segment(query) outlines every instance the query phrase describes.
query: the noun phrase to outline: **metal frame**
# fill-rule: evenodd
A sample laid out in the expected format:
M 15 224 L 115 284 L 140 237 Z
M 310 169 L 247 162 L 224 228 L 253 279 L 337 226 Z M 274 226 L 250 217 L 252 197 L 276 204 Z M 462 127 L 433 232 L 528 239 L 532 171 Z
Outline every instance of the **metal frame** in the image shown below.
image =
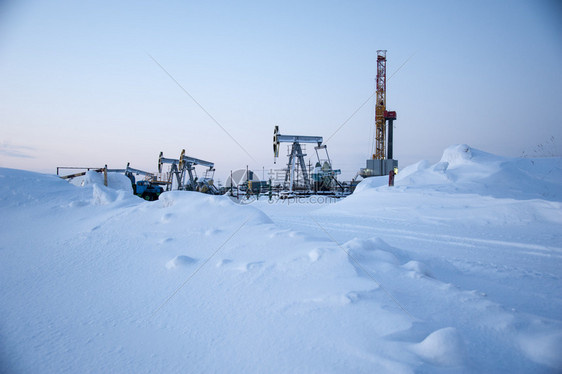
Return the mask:
M 386 158 L 386 153 L 385 149 L 386 143 L 386 122 L 385 118 L 386 102 L 386 50 L 377 50 L 377 67 L 376 90 L 375 121 L 375 154 L 373 155 L 373 159 L 381 160 Z
M 160 152 L 158 164 L 158 169 L 159 173 L 162 173 L 162 164 L 171 164 L 167 184 L 167 190 L 172 189 L 172 183 L 175 175 L 178 190 L 197 190 L 197 176 L 195 170 L 195 165 L 199 165 L 207 167 L 205 179 L 207 179 L 208 172 L 214 173 L 214 163 L 185 155 L 185 149 L 183 149 L 178 159 L 165 158 L 162 151 Z M 186 176 L 190 176 L 186 184 Z
M 279 133 L 279 127 L 275 125 L 273 139 L 274 161 L 275 162 L 278 156 L 280 143 L 291 143 L 291 150 L 288 156 L 289 159 L 285 176 L 285 187 L 288 188 L 289 192 L 294 192 L 296 186 L 295 173 L 300 165 L 304 181 L 304 187 L 308 192 L 311 188 L 311 184 L 304 158 L 308 154 L 304 154 L 300 143 L 316 143 L 318 147 L 322 147 L 323 138 L 319 136 L 287 135 L 283 135 Z

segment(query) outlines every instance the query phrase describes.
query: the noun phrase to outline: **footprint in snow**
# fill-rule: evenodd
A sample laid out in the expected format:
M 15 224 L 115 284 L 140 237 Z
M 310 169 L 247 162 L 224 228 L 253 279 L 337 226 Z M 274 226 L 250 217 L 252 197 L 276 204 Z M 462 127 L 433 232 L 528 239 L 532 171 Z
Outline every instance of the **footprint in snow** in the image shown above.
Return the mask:
M 167 213 L 163 215 L 160 220 L 162 224 L 163 223 L 168 223 L 172 220 L 173 216 L 173 214 L 171 213 Z
M 364 239 L 354 238 L 344 244 L 344 248 L 346 248 L 354 258 L 363 263 L 368 262 L 382 262 L 394 265 L 399 265 L 400 262 L 394 253 L 391 252 L 392 248 L 382 240 L 377 238 L 373 239 Z
M 247 263 L 235 263 L 229 259 L 221 259 L 216 265 L 216 267 L 225 267 L 235 271 L 244 273 L 262 267 L 265 261 L 258 261 Z
M 412 260 L 402 266 L 402 268 L 409 270 L 410 270 L 410 275 L 414 278 L 421 278 L 425 277 L 434 278 L 434 277 L 431 271 L 428 266 L 420 262 Z
M 225 265 L 231 264 L 233 261 L 229 259 L 223 259 L 219 261 L 216 265 L 216 267 L 221 267 Z
M 89 204 L 87 201 L 80 200 L 76 200 L 71 202 L 67 205 L 67 206 L 71 208 L 81 207 L 85 206 Z
M 269 238 L 274 239 L 280 237 L 290 237 L 294 236 L 294 231 L 293 231 L 286 229 L 284 230 L 277 230 L 269 234 Z
M 310 261 L 311 262 L 315 262 L 319 260 L 321 258 L 322 254 L 323 251 L 317 248 L 313 250 L 308 253 L 308 257 Z
M 377 298 L 379 294 L 379 286 L 376 286 L 376 287 L 366 291 L 357 291 L 359 292 L 352 291 L 346 294 L 345 296 L 349 301 L 351 303 L 357 303 L 362 301 L 366 301 L 373 300 Z
M 205 237 L 206 236 L 212 236 L 220 233 L 224 230 L 218 229 L 209 229 L 204 232 Z
M 196 262 L 197 262 L 197 260 L 188 256 L 181 255 L 175 257 L 166 263 L 166 266 L 168 269 L 172 269 L 177 267 L 188 266 Z
M 248 271 L 259 268 L 266 262 L 264 261 L 258 261 L 256 262 L 252 262 L 247 264 L 246 267 L 246 271 Z
M 101 228 L 101 225 L 98 225 L 94 227 L 90 230 L 92 232 L 97 230 Z

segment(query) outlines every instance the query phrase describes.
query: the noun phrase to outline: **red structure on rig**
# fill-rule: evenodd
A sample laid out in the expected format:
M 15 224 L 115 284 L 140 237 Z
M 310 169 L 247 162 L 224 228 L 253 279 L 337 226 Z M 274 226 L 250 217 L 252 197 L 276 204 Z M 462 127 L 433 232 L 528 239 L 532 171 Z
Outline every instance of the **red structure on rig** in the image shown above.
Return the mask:
M 368 159 L 366 163 L 366 168 L 360 170 L 360 175 L 364 177 L 388 175 L 388 173 L 398 167 L 398 161 L 393 159 L 393 122 L 396 118 L 396 111 L 386 111 L 386 50 L 377 50 L 377 57 L 376 99 L 375 110 L 375 147 L 372 159 Z M 388 138 L 387 135 L 387 127 L 388 129 Z

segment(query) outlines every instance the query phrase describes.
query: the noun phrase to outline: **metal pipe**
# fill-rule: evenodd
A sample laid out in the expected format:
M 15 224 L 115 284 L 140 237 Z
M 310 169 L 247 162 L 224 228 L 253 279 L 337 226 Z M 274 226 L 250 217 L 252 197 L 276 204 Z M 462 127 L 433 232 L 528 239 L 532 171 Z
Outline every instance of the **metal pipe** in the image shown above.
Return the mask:
M 395 119 L 388 119 L 388 144 L 387 155 L 387 159 L 393 159 L 393 120 Z

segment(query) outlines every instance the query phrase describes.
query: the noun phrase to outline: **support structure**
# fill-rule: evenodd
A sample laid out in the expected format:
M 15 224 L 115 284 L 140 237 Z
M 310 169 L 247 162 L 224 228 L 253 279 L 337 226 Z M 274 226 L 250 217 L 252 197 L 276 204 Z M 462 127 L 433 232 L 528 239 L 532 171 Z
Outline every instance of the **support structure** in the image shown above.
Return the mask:
M 336 186 L 342 187 L 340 183 L 337 181 L 336 177 L 341 174 L 341 169 L 332 169 L 332 164 L 327 150 L 327 146 L 326 144 L 314 147 L 317 155 L 317 162 L 311 173 L 311 177 L 313 185 L 313 191 L 316 193 L 333 192 Z M 321 157 L 319 153 L 321 150 L 325 151 L 325 158 Z
M 287 166 L 287 171 L 285 177 L 285 186 L 288 182 L 289 190 L 293 193 L 296 182 L 295 184 L 295 172 L 300 168 L 303 177 L 304 185 L 304 189 L 309 190 L 311 186 L 304 158 L 307 154 L 303 153 L 301 146 L 299 142 L 294 142 L 291 147 L 291 151 L 289 155 L 289 160 Z
M 366 168 L 361 169 L 359 173 L 362 177 L 366 177 L 388 175 L 388 173 L 398 167 L 398 161 L 393 159 L 393 122 L 396 118 L 396 111 L 386 111 L 386 50 L 377 50 L 377 57 L 376 99 L 375 106 L 375 148 L 371 159 L 366 160 Z
M 159 156 L 158 167 L 158 172 L 162 174 L 162 168 L 163 164 L 170 164 L 167 183 L 168 189 L 173 189 L 174 182 L 177 190 L 188 190 L 215 193 L 219 192 L 213 184 L 214 163 L 185 155 L 185 149 L 183 149 L 178 159 L 165 158 L 162 151 Z M 204 178 L 198 179 L 195 173 L 195 165 L 199 165 L 207 167 Z
M 126 169 L 120 169 L 115 171 L 122 172 L 130 179 L 132 184 L 135 185 L 136 181 L 135 175 L 142 175 L 145 181 L 155 185 L 167 185 L 168 183 L 164 181 L 158 181 L 154 173 L 148 172 L 130 167 L 130 163 L 127 163 Z
M 300 187 L 308 193 L 311 189 L 311 184 L 304 158 L 307 155 L 302 151 L 301 143 L 316 143 L 319 148 L 322 144 L 323 138 L 319 136 L 287 135 L 283 135 L 279 133 L 279 127 L 275 125 L 274 132 L 273 143 L 274 159 L 278 158 L 280 143 L 292 143 L 285 176 L 285 186 L 291 194 L 298 188 L 295 178 L 295 173 L 298 173 L 299 166 L 303 177 L 304 185 Z
M 172 159 L 163 157 L 163 152 L 160 152 L 158 163 L 158 172 L 162 174 L 162 168 L 163 164 L 170 164 L 170 169 L 168 173 L 167 184 L 167 191 L 173 188 L 173 177 L 176 176 L 176 185 L 180 190 L 183 184 L 182 181 L 182 175 L 178 167 L 179 163 L 179 159 Z
M 123 173 L 131 179 L 132 183 L 136 183 L 135 182 L 133 174 L 142 175 L 148 180 L 157 184 L 163 184 L 155 180 L 157 179 L 154 174 L 130 167 L 130 163 L 127 163 L 126 168 L 122 169 L 108 169 L 106 164 L 103 168 L 79 167 L 57 167 L 57 175 L 59 175 L 59 169 L 73 169 L 71 170 L 85 169 L 88 171 L 92 170 L 96 172 L 103 173 L 109 173 L 107 172 L 116 173 Z M 68 175 L 61 176 L 62 179 L 70 179 L 81 176 L 83 176 L 87 173 L 86 171 Z
M 385 159 L 386 155 L 385 148 L 386 142 L 385 138 L 386 134 L 386 121 L 384 115 L 386 108 L 386 50 L 377 50 L 377 66 L 376 89 L 375 121 L 375 152 L 372 159 L 379 160 Z
M 384 114 L 385 120 L 388 121 L 388 136 L 387 159 L 393 159 L 393 123 L 397 116 L 395 111 L 385 111 Z

